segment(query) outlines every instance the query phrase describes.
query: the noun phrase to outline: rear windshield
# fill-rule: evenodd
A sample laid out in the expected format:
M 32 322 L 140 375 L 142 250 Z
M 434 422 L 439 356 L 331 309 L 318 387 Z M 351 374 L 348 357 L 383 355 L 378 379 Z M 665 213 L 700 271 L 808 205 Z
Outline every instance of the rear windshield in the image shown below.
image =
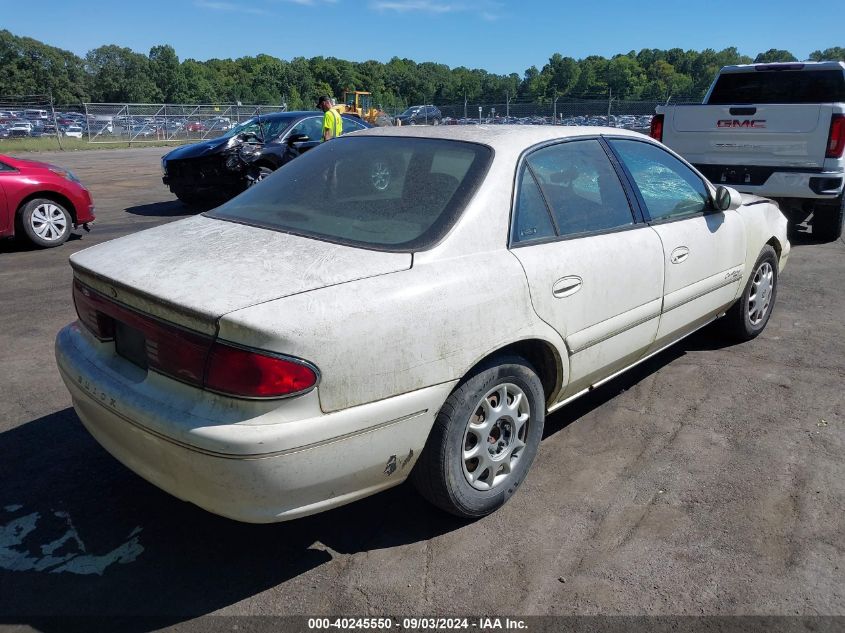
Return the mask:
M 727 73 L 719 76 L 708 101 L 711 105 L 750 104 L 799 104 L 845 102 L 845 73 L 839 70 L 821 70 L 811 71 L 784 70 L 780 71 L 759 71 L 739 73 Z
M 492 149 L 483 145 L 456 141 L 401 137 L 348 136 L 324 143 L 281 168 L 270 177 L 207 214 L 211 217 L 373 249 L 402 252 L 427 249 L 440 240 L 454 223 L 485 174 L 492 157 Z

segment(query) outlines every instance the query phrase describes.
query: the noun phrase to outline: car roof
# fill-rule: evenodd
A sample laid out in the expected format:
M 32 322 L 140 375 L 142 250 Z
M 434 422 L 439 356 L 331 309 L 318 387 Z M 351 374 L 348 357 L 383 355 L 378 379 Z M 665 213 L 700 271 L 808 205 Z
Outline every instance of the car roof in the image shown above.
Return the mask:
M 455 140 L 485 144 L 491 147 L 498 152 L 512 153 L 516 148 L 524 149 L 544 142 L 572 138 L 601 135 L 624 136 L 649 141 L 650 138 L 641 133 L 618 128 L 587 126 L 539 125 L 468 125 L 450 126 L 425 126 L 375 127 L 356 132 L 346 138 L 357 136 L 393 136 Z

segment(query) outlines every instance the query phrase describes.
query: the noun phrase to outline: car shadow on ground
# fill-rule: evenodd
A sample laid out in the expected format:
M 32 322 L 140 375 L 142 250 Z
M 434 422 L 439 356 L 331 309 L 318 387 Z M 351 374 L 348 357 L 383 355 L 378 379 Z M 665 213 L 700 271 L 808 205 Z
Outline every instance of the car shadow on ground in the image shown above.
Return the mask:
M 174 498 L 142 480 L 107 454 L 83 428 L 73 409 L 68 408 L 0 434 L 0 614 L 0 624 L 25 624 L 47 631 L 67 631 L 68 617 L 84 618 L 78 623 L 87 630 L 112 628 L 114 621 L 96 625 L 96 618 L 129 617 L 120 630 L 149 631 L 204 615 L 251 597 L 316 568 L 337 556 L 427 540 L 465 524 L 429 506 L 407 484 L 342 508 L 292 522 L 267 525 L 248 525 L 221 518 Z
M 0 255 L 6 254 L 28 252 L 46 250 L 51 250 L 38 247 L 28 240 L 16 238 L 8 238 L 0 239 Z M 83 236 L 82 229 L 70 234 L 67 242 L 73 242 L 82 239 Z M 61 244 L 59 246 L 54 248 L 61 248 Z
M 169 200 L 160 202 L 127 207 L 125 211 L 130 214 L 149 217 L 181 217 L 195 215 L 203 211 L 213 208 L 212 206 L 204 207 L 199 207 L 189 206 L 178 200 Z

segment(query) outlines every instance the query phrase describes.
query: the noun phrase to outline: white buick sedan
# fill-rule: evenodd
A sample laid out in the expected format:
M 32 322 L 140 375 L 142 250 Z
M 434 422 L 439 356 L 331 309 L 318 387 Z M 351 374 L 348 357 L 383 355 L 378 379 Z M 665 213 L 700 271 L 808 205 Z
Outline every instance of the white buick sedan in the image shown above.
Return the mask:
M 785 219 L 772 202 L 713 185 L 677 155 L 641 134 L 606 128 L 471 126 L 428 128 L 375 128 L 324 143 L 212 212 L 98 245 L 72 256 L 74 300 L 79 319 L 57 334 L 57 363 L 82 423 L 113 456 L 158 487 L 215 513 L 246 522 L 282 521 L 331 508 L 399 484 L 410 476 L 425 498 L 461 517 L 480 517 L 503 505 L 523 481 L 537 452 L 546 414 L 718 318 L 734 339 L 752 339 L 764 329 L 774 307 L 778 276 L 790 252 Z

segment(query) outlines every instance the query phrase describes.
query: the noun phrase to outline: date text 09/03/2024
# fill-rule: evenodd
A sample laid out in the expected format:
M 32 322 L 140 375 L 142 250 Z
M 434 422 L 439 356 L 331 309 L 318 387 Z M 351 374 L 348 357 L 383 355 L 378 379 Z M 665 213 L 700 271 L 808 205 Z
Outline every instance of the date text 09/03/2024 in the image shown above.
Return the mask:
M 506 630 L 522 630 L 528 628 L 524 620 L 507 618 L 491 617 L 469 618 L 430 617 L 380 618 L 365 617 L 357 618 L 353 617 L 345 618 L 309 618 L 307 624 L 308 630 L 327 630 L 331 629 L 352 630 L 390 630 L 394 629 L 405 630 L 470 630 L 483 631 Z

